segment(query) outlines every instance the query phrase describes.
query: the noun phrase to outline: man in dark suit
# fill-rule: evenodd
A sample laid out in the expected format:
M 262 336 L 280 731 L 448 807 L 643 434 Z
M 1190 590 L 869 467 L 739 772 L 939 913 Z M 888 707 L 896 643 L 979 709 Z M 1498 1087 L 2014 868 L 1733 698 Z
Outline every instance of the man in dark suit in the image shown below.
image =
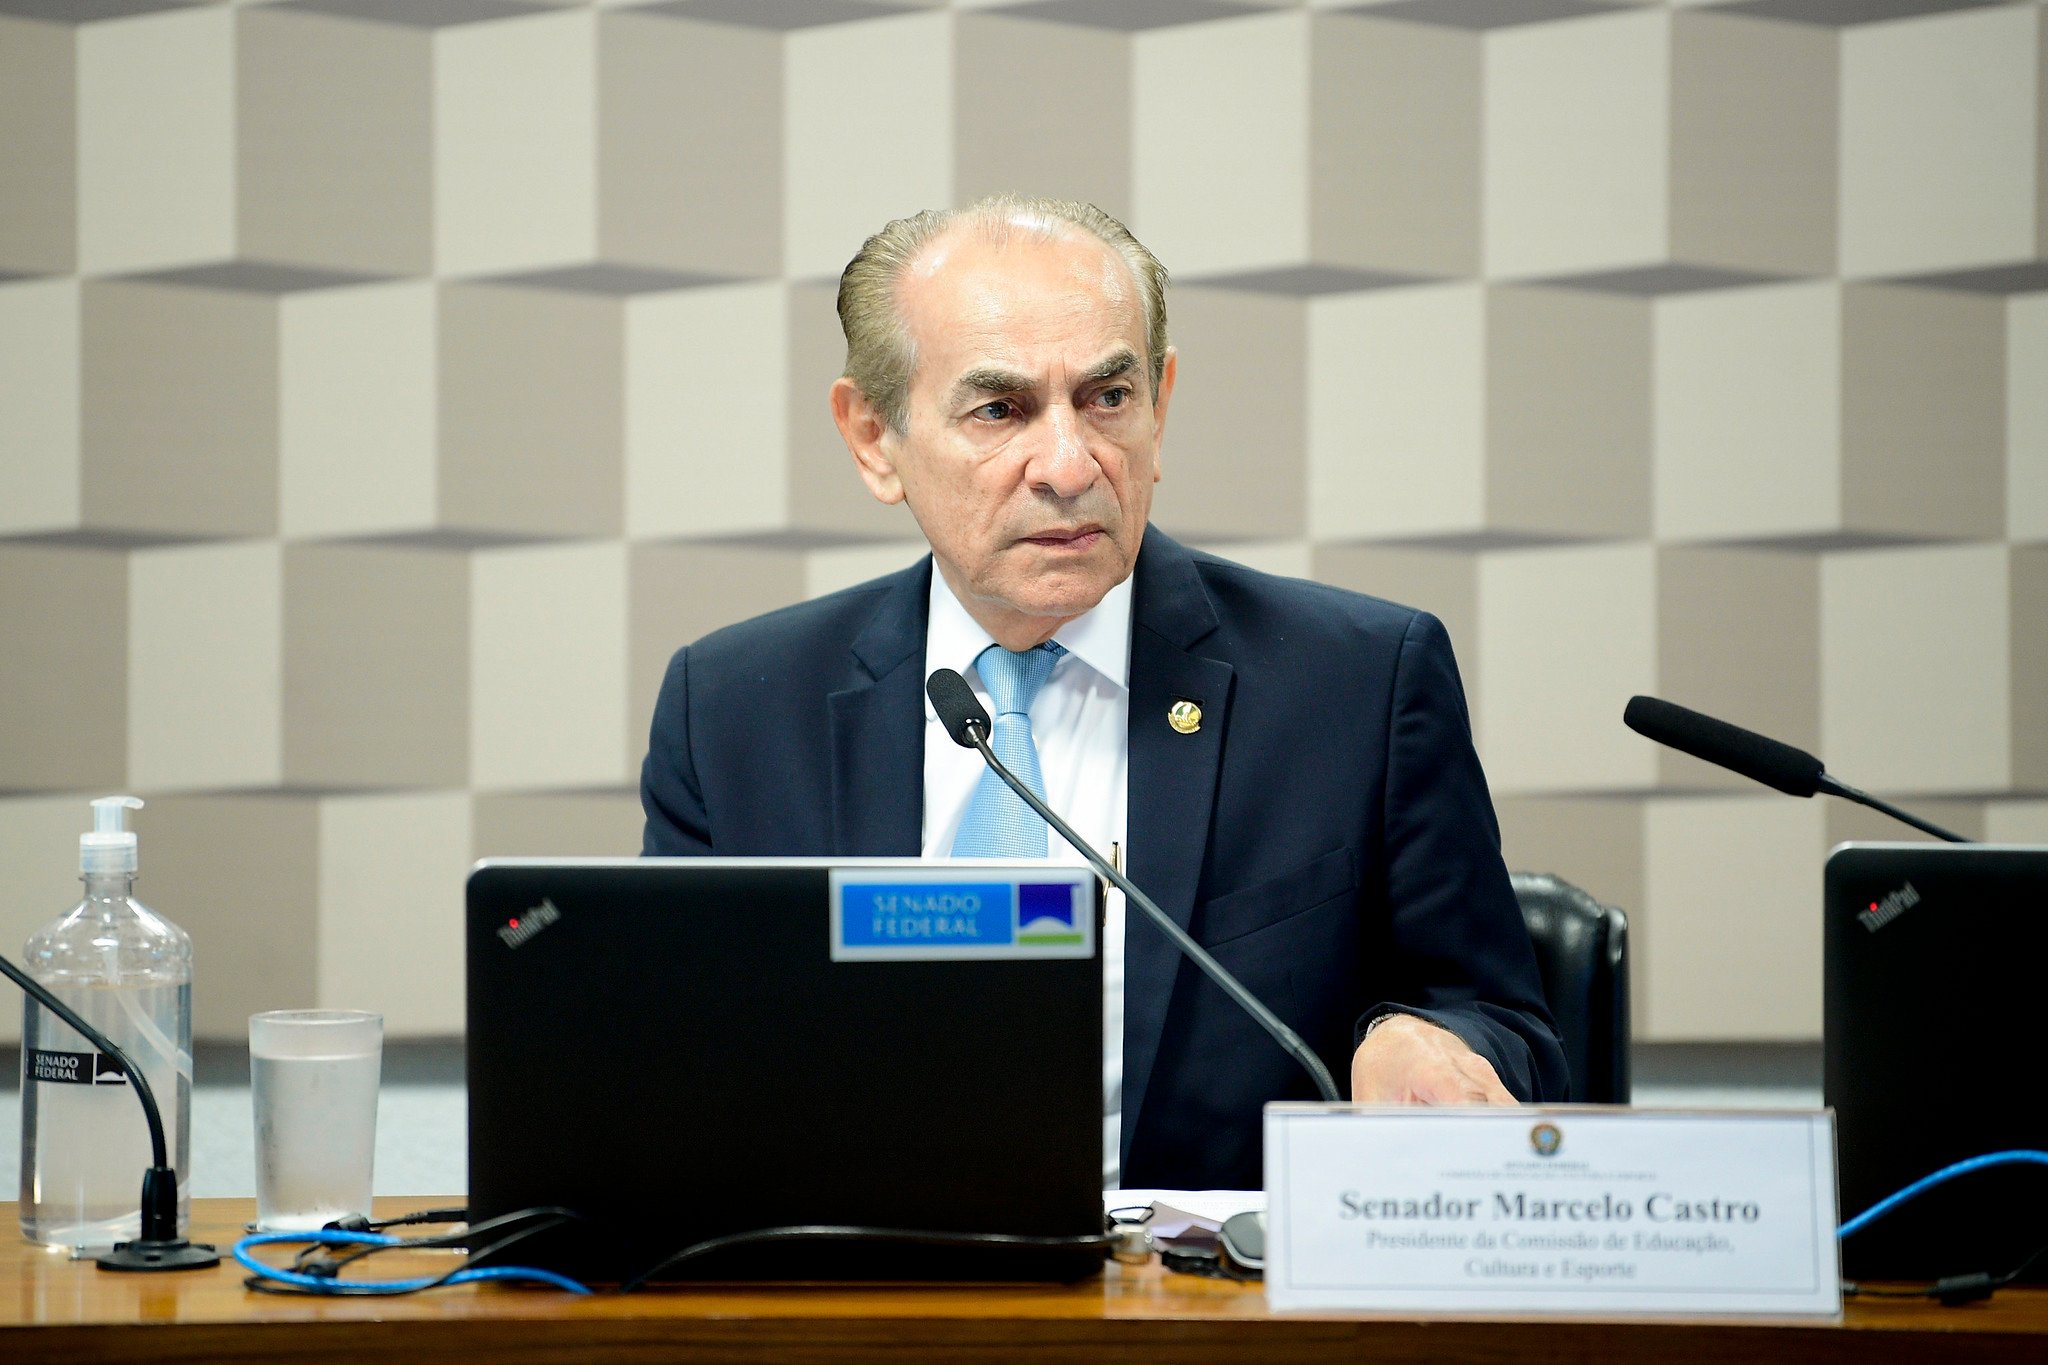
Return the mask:
M 1116 221 L 1085 205 L 1001 198 L 889 224 L 848 266 L 839 296 L 850 361 L 832 392 L 833 415 L 871 493 L 910 506 L 934 553 L 913 569 L 718 632 L 675 655 L 657 707 L 643 781 L 648 854 L 943 855 L 979 829 L 972 753 L 947 754 L 921 696 L 929 668 L 959 665 L 986 695 L 1006 662 L 1037 671 L 1016 711 L 1047 788 L 1083 807 L 1082 833 L 1129 847 L 1129 876 L 1309 1041 L 1362 1101 L 1495 1104 L 1563 1096 L 1564 1065 L 1506 873 L 1447 638 L 1434 617 L 1367 597 L 1267 575 L 1186 549 L 1147 524 L 1177 360 L 1166 340 L 1163 269 Z M 1290 1060 L 1146 923 L 1121 931 L 1120 916 L 1104 936 L 1111 975 L 1105 1173 L 1128 1187 L 1247 1188 L 1260 1183 L 1260 1103 L 1314 1093 Z

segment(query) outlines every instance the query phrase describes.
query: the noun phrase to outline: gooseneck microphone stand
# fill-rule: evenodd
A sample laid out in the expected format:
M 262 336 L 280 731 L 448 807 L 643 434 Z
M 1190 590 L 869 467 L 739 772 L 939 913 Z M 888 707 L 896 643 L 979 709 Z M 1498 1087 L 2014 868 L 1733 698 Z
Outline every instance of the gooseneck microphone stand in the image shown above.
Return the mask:
M 994 753 L 988 741 L 990 726 L 987 714 L 962 676 L 951 670 L 936 670 L 927 681 L 927 692 L 952 738 L 963 746 L 975 748 L 992 771 L 1134 904 L 1145 912 L 1175 947 L 1196 965 L 1308 1072 L 1324 1101 L 1340 1102 L 1342 1098 L 1326 1066 L 1313 1050 L 1149 898 L 1010 771 Z

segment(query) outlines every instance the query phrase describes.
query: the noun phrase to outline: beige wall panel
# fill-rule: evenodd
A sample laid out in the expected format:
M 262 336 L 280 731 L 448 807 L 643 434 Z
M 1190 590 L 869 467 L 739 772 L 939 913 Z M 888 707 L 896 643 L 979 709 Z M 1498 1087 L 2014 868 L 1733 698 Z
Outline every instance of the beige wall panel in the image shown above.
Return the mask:
M 474 801 L 474 858 L 531 857 L 638 856 L 644 819 L 636 789 L 616 792 L 585 792 L 536 795 L 478 795 Z
M 2005 372 L 2006 498 L 2006 536 L 2013 541 L 2048 542 L 2048 378 L 2048 292 L 2016 296 L 2008 300 Z
M 1984 839 L 1990 842 L 2048 845 L 2048 801 L 2034 801 L 1991 802 L 1984 809 Z
M 77 104 L 75 28 L 0 15 L 0 271 L 63 272 L 75 267 L 77 222 Z
M 80 288 L 75 278 L 0 282 L 0 535 L 75 528 L 82 520 L 80 425 Z
M 430 281 L 404 281 L 294 294 L 281 302 L 278 377 L 279 456 L 278 461 L 279 530 L 294 537 L 379 534 L 431 529 L 436 514 L 436 294 Z
M 459 791 L 331 797 L 318 802 L 318 912 L 315 1001 L 321 1008 L 364 1009 L 383 1014 L 386 1038 L 453 1036 L 464 1031 L 464 887 L 473 839 L 470 796 Z
M 1842 303 L 1839 285 L 1823 281 L 1685 293 L 1658 301 L 1653 369 L 1655 532 L 1677 540 L 1748 538 L 1837 530 L 1842 520 Z
M 804 537 L 827 541 L 843 537 L 898 541 L 918 534 L 911 513 L 902 506 L 884 506 L 868 493 L 830 415 L 829 389 L 844 370 L 845 348 L 835 309 L 835 284 L 794 284 L 788 288 L 787 428 L 789 524 Z M 854 240 L 846 249 L 849 257 L 860 243 Z
M 963 14 L 956 22 L 953 45 L 954 196 L 963 204 L 990 193 L 1005 191 L 1070 198 L 1093 203 L 1127 223 L 1132 214 L 1133 130 L 1131 41 L 1098 29 L 1012 19 L 1001 15 Z M 1019 88 L 1029 88 L 1031 97 L 1019 99 Z
M 0 543 L 0 666 L 0 713 L 6 720 L 0 751 L 0 791 L 67 790 L 121 786 L 127 770 L 128 656 L 128 565 L 122 554 Z M 0 940 L 0 953 L 13 951 Z
M 53 922 L 81 900 L 77 836 L 92 827 L 92 813 L 87 803 L 93 797 L 116 793 L 111 785 L 107 790 L 67 796 L 0 796 L 0 880 L 9 890 L 0 900 L 0 951 L 17 963 L 26 938 Z M 22 1013 L 18 994 L 0 1010 L 0 1046 L 17 1045 L 21 1038 Z M 145 841 L 150 837 L 149 815 L 131 812 L 131 824 Z M 149 903 L 149 882 L 138 881 L 138 897 Z M 145 864 L 144 877 L 152 870 Z
M 469 621 L 469 567 L 461 553 L 348 545 L 288 545 L 284 551 L 284 780 L 294 787 L 460 787 L 468 779 Z
M 790 496 L 788 421 L 788 288 L 777 281 L 643 295 L 627 304 L 624 356 L 624 437 L 625 531 L 634 538 L 774 531 L 788 525 Z
M 1852 529 L 1993 539 L 2005 530 L 2005 303 L 2001 297 L 1853 284 L 1843 290 L 1843 506 Z
M 139 898 L 184 928 L 194 940 L 193 1028 L 196 1039 L 246 1043 L 248 1015 L 264 1010 L 312 1007 L 319 1002 L 318 959 L 320 902 L 320 801 L 304 795 L 269 795 L 152 797 L 141 820 Z M 404 946 L 386 942 L 383 951 L 402 954 Z
M 2009 554 L 2002 546 L 1962 546 L 1831 554 L 1822 561 L 1822 696 L 1820 753 L 1850 783 L 1878 795 L 2006 790 L 2012 779 L 2012 599 Z
M 629 556 L 629 696 L 626 716 L 628 757 L 636 764 L 643 757 L 654 706 L 669 661 L 676 650 L 721 627 L 805 599 L 802 554 L 792 550 L 706 543 L 689 545 L 634 545 Z
M 451 527 L 539 535 L 602 535 L 618 533 L 623 517 L 623 305 L 615 296 L 564 290 L 484 284 L 443 284 L 439 308 L 439 421 L 441 523 Z
M 1317 17 L 1312 26 L 1310 144 L 1310 258 L 1318 262 L 1389 270 L 1466 275 L 1479 270 L 1481 206 L 1480 200 L 1482 37 L 1461 30 L 1336 15 Z
M 241 252 L 252 258 L 370 271 L 423 274 L 433 266 L 433 38 L 423 29 L 348 20 L 308 11 L 249 6 L 236 10 L 239 232 Z
M 2048 790 L 2048 546 L 2030 546 L 2011 549 L 2011 608 L 2010 612 L 2013 779 L 2015 787 L 2038 792 Z
M 1560 798 L 1516 797 L 1497 801 L 1504 858 L 1511 870 L 1551 873 L 1577 885 L 1603 903 L 1620 906 L 1630 917 L 1632 955 L 1642 952 L 1641 907 L 1644 900 L 1644 812 L 1641 800 L 1630 798 Z
M 1470 532 L 1485 526 L 1485 292 L 1477 281 L 1371 291 L 1312 300 L 1307 306 L 1308 531 L 1320 540 Z
M 1652 305 L 1642 298 L 1553 289 L 1494 286 L 1487 291 L 1487 437 L 1486 525 L 1489 529 L 1574 535 L 1632 536 L 1648 534 L 1651 512 Z
M 1657 586 L 1655 550 L 1645 544 L 1495 552 L 1482 556 L 1479 571 L 1479 671 L 1485 682 L 1474 711 L 1475 729 L 1493 789 L 1503 795 L 1563 793 L 1647 787 L 1657 781 L 1658 763 L 1654 749 L 1623 727 L 1619 719 L 1629 695 L 1655 691 Z
M 1133 229 L 1178 277 L 1299 263 L 1309 258 L 1310 27 L 1306 13 L 1252 16 L 1154 29 L 1134 38 L 1132 81 Z
M 1633 967 L 1643 979 L 1635 1036 L 1641 1041 L 1811 1041 L 1820 1035 L 1822 995 L 1822 873 L 1825 842 L 1825 806 L 1768 793 L 1759 796 L 1652 799 L 1645 810 L 1646 933 Z
M 235 253 L 235 109 L 232 11 L 211 5 L 92 24 L 77 29 L 79 269 L 93 273 L 145 269 L 227 258 Z
M 2035 111 L 2039 6 L 2009 4 L 1898 23 L 1850 27 L 1841 37 L 1841 271 L 1851 277 L 1927 271 L 2024 259 L 2035 247 L 2034 210 L 2039 162 L 2030 125 Z
M 890 219 L 953 201 L 952 15 L 914 14 L 796 31 L 785 40 L 782 240 L 785 272 L 795 278 L 835 277 L 863 240 Z
M 1671 245 L 1675 260 L 1742 269 L 1823 275 L 1834 270 L 1837 246 L 1839 36 L 1835 30 L 1711 11 L 1678 13 L 1673 20 L 1671 126 Z
M 1219 540 L 1300 536 L 1306 528 L 1307 438 L 1305 410 L 1309 304 L 1303 299 L 1183 286 L 1174 292 L 1173 334 L 1179 353 L 1177 386 L 1172 396 L 1161 457 L 1162 480 L 1155 491 L 1154 519 L 1178 536 Z
M 596 252 L 597 171 L 595 14 L 589 10 L 443 28 L 433 34 L 434 232 L 436 266 L 448 274 L 497 272 L 590 259 Z
M 1510 870 L 1552 873 L 1583 889 L 1603 903 L 1620 907 L 1627 916 L 1631 1021 L 1639 1035 L 1647 1014 L 1644 956 L 1652 928 L 1645 906 L 1645 821 L 1642 803 L 1637 799 L 1508 797 L 1496 801 L 1504 858 Z
M 82 438 L 84 522 L 91 528 L 201 535 L 261 535 L 277 529 L 277 435 L 278 300 L 275 296 L 145 282 L 88 281 L 82 291 Z
M 723 24 L 701 23 L 621 9 L 598 14 L 598 248 L 602 259 L 718 274 L 775 275 L 782 265 L 783 45 L 777 34 Z
M 471 556 L 471 788 L 483 791 L 617 785 L 631 777 L 626 754 L 628 679 L 626 548 L 620 543 L 599 543 L 481 551 Z
M 803 598 L 810 599 L 855 586 L 880 576 L 898 571 L 915 563 L 930 551 L 928 544 L 920 540 L 900 540 L 837 548 L 815 549 L 802 555 Z
M 282 552 L 275 543 L 249 542 L 135 551 L 129 558 L 128 781 L 143 793 L 275 786 L 283 779 Z
M 1478 556 L 1455 551 L 1371 545 L 1319 544 L 1313 548 L 1311 576 L 1320 581 L 1430 612 L 1442 622 L 1451 638 L 1469 708 L 1476 710 L 1481 684 L 1478 672 L 1479 657 Z
M 1489 278 L 1546 275 L 1648 263 L 1665 259 L 1668 245 L 1670 14 L 1653 11 L 1511 27 L 1487 35 L 1484 58 L 1483 185 L 1484 267 Z
M 1192 547 L 1202 552 L 1219 555 L 1262 573 L 1291 578 L 1308 579 L 1313 571 L 1313 550 L 1307 540 L 1232 540 L 1226 542 L 1207 544 L 1197 543 Z
M 1657 594 L 1657 695 L 1811 751 L 1819 746 L 1820 616 L 1818 559 L 1810 555 L 1733 549 L 1666 546 L 1659 548 Z M 1661 786 L 1752 789 L 1748 780 L 1673 750 L 1658 747 Z

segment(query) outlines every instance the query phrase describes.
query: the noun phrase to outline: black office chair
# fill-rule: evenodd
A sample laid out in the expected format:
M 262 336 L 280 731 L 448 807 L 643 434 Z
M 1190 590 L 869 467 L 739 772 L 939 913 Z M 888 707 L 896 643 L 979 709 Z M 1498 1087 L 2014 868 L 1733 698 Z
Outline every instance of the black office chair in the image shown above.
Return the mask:
M 1510 878 L 1534 944 L 1544 990 L 1565 1049 L 1571 1089 L 1569 1098 L 1576 1102 L 1627 1104 L 1630 1097 L 1630 1022 L 1626 916 L 1619 908 L 1603 905 L 1581 889 L 1550 874 L 1517 872 Z

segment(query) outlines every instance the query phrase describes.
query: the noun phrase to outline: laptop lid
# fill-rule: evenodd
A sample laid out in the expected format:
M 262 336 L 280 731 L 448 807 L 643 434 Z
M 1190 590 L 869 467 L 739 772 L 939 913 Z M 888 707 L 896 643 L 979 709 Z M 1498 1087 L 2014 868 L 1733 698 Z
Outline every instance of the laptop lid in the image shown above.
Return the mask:
M 2048 991 L 2048 846 L 1847 843 L 1834 850 L 1825 867 L 1824 1087 L 1826 1102 L 1836 1109 L 1841 1206 L 1846 1217 L 1951 1162 L 2010 1149 L 2048 1149 L 2048 1107 L 2040 1093 L 2038 1058 Z M 2048 1240 L 2040 1221 L 2024 1212 L 2048 1196 L 2048 1167 L 2025 1166 L 1986 1170 L 1937 1187 L 1844 1242 L 1844 1272 L 1852 1278 L 1932 1279 L 1951 1274 L 2011 1271 Z M 2027 1278 L 2048 1277 L 2048 1257 Z
M 564 1206 L 584 1215 L 578 1229 L 520 1243 L 513 1259 L 600 1281 L 627 1279 L 687 1245 L 728 1234 L 796 1223 L 1082 1237 L 1101 1232 L 1102 1010 L 1099 882 L 1088 869 L 1045 863 L 882 860 L 652 859 L 486 860 L 468 878 L 466 934 L 471 1222 L 531 1207 Z M 721 1255 L 679 1271 L 678 1277 L 1075 1279 L 1100 1270 L 1100 1252 L 973 1252 L 800 1243 Z

